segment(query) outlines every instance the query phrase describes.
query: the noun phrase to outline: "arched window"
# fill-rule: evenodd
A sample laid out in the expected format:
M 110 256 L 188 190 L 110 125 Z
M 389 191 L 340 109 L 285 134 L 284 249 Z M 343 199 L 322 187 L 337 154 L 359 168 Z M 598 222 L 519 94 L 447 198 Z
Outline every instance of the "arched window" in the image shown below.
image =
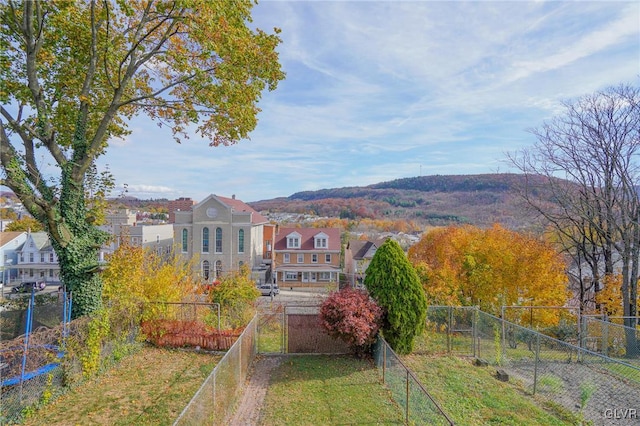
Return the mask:
M 209 251 L 209 230 L 206 226 L 202 231 L 202 252 L 204 253 L 208 253 Z
M 202 262 L 202 274 L 205 280 L 209 281 L 210 270 L 210 266 L 209 261 L 206 260 Z
M 222 230 L 219 226 L 215 232 L 215 252 L 218 253 L 222 253 Z
M 240 253 L 244 253 L 244 230 L 242 229 L 241 228 L 238 232 L 238 252 Z
M 222 274 L 222 263 L 219 259 L 215 264 L 215 269 L 216 279 L 217 279 L 221 278 Z
M 245 263 L 241 260 L 240 262 L 239 260 L 238 266 L 239 270 L 241 270 L 244 264 Z
M 188 252 L 188 231 L 187 229 L 183 229 L 182 232 L 182 252 Z

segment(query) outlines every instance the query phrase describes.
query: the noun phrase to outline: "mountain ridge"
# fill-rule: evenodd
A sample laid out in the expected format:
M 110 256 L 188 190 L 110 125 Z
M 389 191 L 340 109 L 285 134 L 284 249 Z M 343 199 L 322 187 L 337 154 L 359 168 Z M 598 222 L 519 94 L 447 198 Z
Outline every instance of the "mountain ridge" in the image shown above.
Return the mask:
M 308 213 L 322 216 L 346 218 L 355 220 L 366 218 L 372 219 L 411 220 L 426 225 L 470 224 L 484 227 L 499 223 L 511 229 L 531 228 L 539 224 L 518 193 L 518 189 L 524 186 L 526 180 L 542 184 L 545 178 L 541 176 L 531 176 L 509 173 L 497 174 L 453 175 L 434 175 L 403 178 L 364 186 L 357 186 L 297 192 L 289 196 L 246 203 L 256 210 L 270 212 Z M 539 196 L 546 199 L 545 194 L 541 192 Z

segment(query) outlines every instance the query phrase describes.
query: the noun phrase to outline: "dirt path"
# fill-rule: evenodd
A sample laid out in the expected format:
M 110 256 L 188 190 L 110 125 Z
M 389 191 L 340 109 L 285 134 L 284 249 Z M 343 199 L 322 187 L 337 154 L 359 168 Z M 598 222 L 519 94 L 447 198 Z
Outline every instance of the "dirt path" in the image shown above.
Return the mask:
M 282 358 L 278 356 L 262 356 L 258 355 L 255 360 L 245 384 L 245 388 L 242 396 L 231 419 L 229 424 L 233 426 L 257 426 L 259 423 L 261 410 L 268 386 L 272 371 L 280 365 Z

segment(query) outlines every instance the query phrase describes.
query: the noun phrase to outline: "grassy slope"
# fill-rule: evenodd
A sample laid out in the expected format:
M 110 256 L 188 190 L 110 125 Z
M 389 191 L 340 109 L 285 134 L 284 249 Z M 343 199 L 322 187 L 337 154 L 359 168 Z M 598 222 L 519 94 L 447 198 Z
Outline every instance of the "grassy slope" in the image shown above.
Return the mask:
M 104 375 L 82 384 L 42 409 L 35 412 L 24 424 L 31 425 L 171 425 L 198 389 L 219 360 L 219 356 L 192 352 L 145 347 L 141 351 L 126 358 Z
M 543 409 L 541 402 L 537 402 L 532 396 L 526 395 L 515 384 L 498 381 L 493 375 L 495 368 L 473 366 L 470 360 L 449 356 L 410 355 L 403 357 L 403 361 L 426 387 L 428 391 L 451 417 L 456 424 L 473 425 L 489 425 L 493 424 L 521 426 L 530 425 L 566 425 L 577 424 L 577 420 L 570 415 Z

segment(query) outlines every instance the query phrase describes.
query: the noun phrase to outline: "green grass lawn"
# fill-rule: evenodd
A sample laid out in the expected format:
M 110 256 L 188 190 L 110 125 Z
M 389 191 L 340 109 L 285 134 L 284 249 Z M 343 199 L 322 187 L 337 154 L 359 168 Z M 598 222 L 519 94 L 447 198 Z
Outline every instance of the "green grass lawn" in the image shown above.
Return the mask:
M 362 360 L 347 356 L 294 356 L 285 360 L 273 373 L 262 411 L 262 425 L 382 425 L 403 424 L 403 411 L 392 401 L 391 394 L 381 383 L 379 374 L 371 360 Z
M 413 371 L 429 392 L 456 424 L 473 426 L 498 425 L 526 426 L 531 425 L 568 425 L 581 424 L 575 416 L 546 402 L 538 400 L 522 391 L 517 384 L 498 381 L 493 375 L 495 368 L 473 366 L 471 360 L 452 356 L 407 355 L 402 357 L 404 364 Z
M 138 352 L 127 357 L 103 375 L 79 385 L 53 402 L 36 411 L 24 422 L 27 425 L 171 425 L 191 399 L 211 372 L 221 357 L 216 355 L 186 351 L 161 349 L 147 346 Z

